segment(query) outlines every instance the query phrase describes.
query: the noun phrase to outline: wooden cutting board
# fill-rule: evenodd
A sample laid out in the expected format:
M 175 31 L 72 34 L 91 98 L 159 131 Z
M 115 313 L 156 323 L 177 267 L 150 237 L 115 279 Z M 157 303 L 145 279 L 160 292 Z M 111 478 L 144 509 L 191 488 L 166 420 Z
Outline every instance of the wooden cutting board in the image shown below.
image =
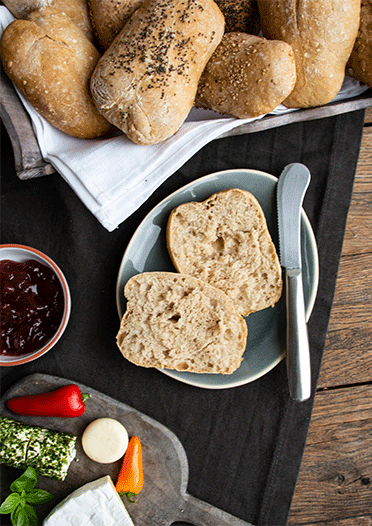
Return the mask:
M 135 526 L 169 526 L 176 521 L 183 521 L 196 526 L 251 526 L 250 524 L 192 496 L 187 492 L 188 474 L 188 464 L 185 450 L 176 436 L 163 425 L 121 402 L 115 400 L 86 386 L 77 383 L 82 393 L 87 393 L 91 395 L 86 404 L 86 411 L 82 416 L 75 418 L 27 417 L 12 414 L 6 407 L 5 400 L 18 396 L 33 394 L 54 390 L 73 382 L 69 380 L 42 374 L 36 374 L 26 377 L 14 385 L 0 401 L 0 414 L 29 425 L 36 425 L 63 432 L 72 433 L 77 436 L 77 455 L 70 467 L 65 481 L 55 481 L 39 475 L 37 487 L 49 490 L 55 497 L 47 505 L 43 505 L 43 518 L 59 501 L 84 484 L 109 474 L 115 483 L 121 466 L 121 460 L 111 464 L 99 464 L 88 458 L 82 450 L 81 441 L 82 433 L 90 422 L 101 417 L 110 417 L 122 423 L 127 430 L 130 437 L 136 435 L 140 438 L 143 450 L 144 486 L 136 504 L 125 503 Z

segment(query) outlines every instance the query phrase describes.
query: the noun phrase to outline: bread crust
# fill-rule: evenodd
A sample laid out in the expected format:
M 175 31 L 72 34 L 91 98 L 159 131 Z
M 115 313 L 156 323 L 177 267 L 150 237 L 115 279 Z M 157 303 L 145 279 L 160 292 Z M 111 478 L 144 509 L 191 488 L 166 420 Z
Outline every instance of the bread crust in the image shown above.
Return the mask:
M 125 286 L 124 294 L 128 300 L 126 312 L 122 318 L 117 338 L 118 347 L 126 359 L 139 366 L 163 368 L 199 373 L 231 374 L 239 367 L 246 346 L 247 328 L 245 320 L 235 312 L 232 302 L 223 292 L 208 284 L 192 277 L 170 272 L 146 272 L 132 277 Z
M 347 73 L 351 76 L 371 87 L 372 87 L 372 0 L 362 0 L 361 4 L 360 23 L 358 34 L 355 44 L 347 65 Z
M 94 44 L 95 42 L 95 38 L 90 16 L 88 6 L 87 0 L 48 0 L 48 6 L 53 8 L 58 9 L 66 14 L 83 32 L 88 39 Z
M 200 76 L 208 60 L 222 38 L 224 27 L 223 15 L 213 0 L 146 0 L 135 12 L 98 63 L 91 80 L 91 90 L 98 109 L 107 119 L 120 129 L 136 144 L 153 144 L 161 142 L 176 133 L 189 113 L 194 101 Z
M 64 12 L 84 33 L 89 40 L 94 43 L 94 35 L 89 13 L 87 2 L 87 0 L 5 0 L 4 3 L 15 17 L 16 18 L 25 18 L 33 11 L 45 7 L 52 7 Z
M 292 47 L 295 55 L 297 81 L 294 89 L 284 102 L 287 107 L 312 107 L 324 105 L 331 101 L 338 93 L 344 80 L 346 64 L 351 52 L 358 32 L 360 9 L 360 0 L 258 0 L 262 31 L 267 38 L 282 40 L 289 43 Z
M 101 136 L 112 127 L 97 110 L 93 102 L 89 89 L 90 76 L 100 55 L 94 46 L 66 14 L 56 9 L 47 7 L 30 12 L 26 20 L 15 20 L 4 30 L 0 45 L 0 54 L 5 72 L 14 83 L 22 94 L 38 112 L 52 124 L 69 135 L 81 138 L 92 138 Z
M 115 38 L 136 9 L 142 4 L 144 0 L 88 0 L 89 6 L 89 11 L 97 38 L 100 45 L 103 50 L 107 50 Z
M 243 33 L 231 32 L 224 35 L 221 42 L 208 62 L 199 82 L 195 106 L 210 109 L 239 118 L 249 118 L 268 113 L 281 103 L 290 94 L 294 87 L 296 79 L 296 69 L 293 51 L 290 45 L 281 41 L 268 40 L 260 37 Z
M 263 211 L 257 200 L 251 193 L 241 189 L 234 188 L 215 193 L 203 202 L 192 202 L 181 204 L 172 211 L 168 220 L 166 234 L 168 252 L 176 269 L 181 273 L 193 276 L 223 290 L 232 301 L 237 312 L 245 316 L 273 305 L 280 299 L 282 292 L 282 271 L 274 244 L 271 238 Z

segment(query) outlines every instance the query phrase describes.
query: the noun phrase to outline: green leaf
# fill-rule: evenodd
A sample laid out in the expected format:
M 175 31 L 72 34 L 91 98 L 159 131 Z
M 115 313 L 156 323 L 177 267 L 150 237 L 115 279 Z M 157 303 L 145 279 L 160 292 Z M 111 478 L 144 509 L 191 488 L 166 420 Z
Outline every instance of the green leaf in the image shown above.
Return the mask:
M 11 491 L 21 493 L 22 490 L 27 492 L 31 490 L 35 487 L 37 480 L 37 472 L 33 467 L 29 466 L 19 478 L 14 481 L 10 486 Z
M 47 491 L 42 489 L 38 489 L 36 488 L 26 494 L 26 502 L 36 505 L 38 504 L 42 504 L 47 502 L 53 498 L 53 495 Z
M 37 526 L 39 523 L 38 515 L 37 514 L 33 507 L 28 504 L 26 504 L 24 508 L 25 511 L 27 516 L 29 526 Z
M 0 507 L 0 514 L 8 514 L 12 512 L 20 502 L 21 498 L 19 494 L 17 493 L 11 493 L 3 502 Z
M 19 505 L 12 511 L 11 516 L 11 521 L 13 526 L 30 526 L 28 518 L 27 513 L 24 506 L 20 505 Z

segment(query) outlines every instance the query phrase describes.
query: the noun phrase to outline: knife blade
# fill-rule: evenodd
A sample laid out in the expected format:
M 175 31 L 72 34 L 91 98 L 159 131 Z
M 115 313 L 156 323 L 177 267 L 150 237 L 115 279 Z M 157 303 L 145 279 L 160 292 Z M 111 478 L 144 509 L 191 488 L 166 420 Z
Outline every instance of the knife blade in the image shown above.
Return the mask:
M 296 401 L 305 401 L 311 396 L 311 380 L 310 357 L 303 290 L 301 251 L 301 212 L 303 200 L 311 178 L 310 172 L 306 166 L 300 163 L 293 163 L 286 166 L 280 176 L 277 187 L 277 201 L 280 262 L 285 271 L 286 307 L 286 362 L 290 396 Z

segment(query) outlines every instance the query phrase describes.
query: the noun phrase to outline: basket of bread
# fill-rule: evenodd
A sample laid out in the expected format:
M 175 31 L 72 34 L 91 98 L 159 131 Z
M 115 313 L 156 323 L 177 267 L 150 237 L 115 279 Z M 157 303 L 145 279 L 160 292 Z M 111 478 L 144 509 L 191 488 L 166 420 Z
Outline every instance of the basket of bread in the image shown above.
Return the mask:
M 372 45 L 371 38 L 372 2 L 368 0 L 316 0 L 295 2 L 290 0 L 76 0 L 67 2 L 62 0 L 5 0 L 5 4 L 16 18 L 5 29 L 1 38 L 0 55 L 4 71 L 27 101 L 54 126 L 72 136 L 87 139 L 105 136 L 112 129 L 119 130 L 137 145 L 158 144 L 177 133 L 194 106 L 241 119 L 267 114 L 280 104 L 290 108 L 313 108 L 329 104 L 341 89 L 346 73 L 367 85 L 372 86 Z

